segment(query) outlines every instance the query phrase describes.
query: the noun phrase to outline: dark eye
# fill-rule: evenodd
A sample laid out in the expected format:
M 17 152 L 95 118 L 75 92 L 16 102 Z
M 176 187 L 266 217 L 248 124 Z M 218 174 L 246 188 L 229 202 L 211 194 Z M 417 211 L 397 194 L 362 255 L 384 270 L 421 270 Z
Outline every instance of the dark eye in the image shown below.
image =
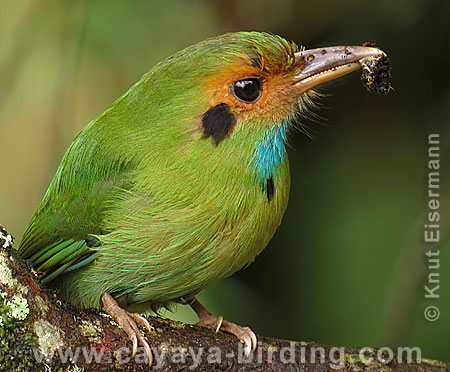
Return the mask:
M 247 103 L 251 103 L 256 101 L 261 97 L 262 86 L 261 81 L 257 78 L 245 78 L 234 82 L 232 87 L 232 91 L 235 97 L 242 101 Z

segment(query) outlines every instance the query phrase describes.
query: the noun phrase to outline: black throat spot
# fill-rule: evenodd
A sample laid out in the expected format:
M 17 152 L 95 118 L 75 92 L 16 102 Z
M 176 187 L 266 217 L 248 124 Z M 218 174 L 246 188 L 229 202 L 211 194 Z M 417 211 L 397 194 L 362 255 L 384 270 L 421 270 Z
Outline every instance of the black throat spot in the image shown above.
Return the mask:
M 266 185 L 265 189 L 267 196 L 269 204 L 273 198 L 275 190 L 274 182 L 272 176 L 266 180 Z
M 203 115 L 202 120 L 203 132 L 204 130 L 203 138 L 207 138 L 212 137 L 213 141 L 214 141 L 216 146 L 230 133 L 233 128 L 236 121 L 235 116 L 231 113 L 229 105 L 222 103 L 212 107 Z

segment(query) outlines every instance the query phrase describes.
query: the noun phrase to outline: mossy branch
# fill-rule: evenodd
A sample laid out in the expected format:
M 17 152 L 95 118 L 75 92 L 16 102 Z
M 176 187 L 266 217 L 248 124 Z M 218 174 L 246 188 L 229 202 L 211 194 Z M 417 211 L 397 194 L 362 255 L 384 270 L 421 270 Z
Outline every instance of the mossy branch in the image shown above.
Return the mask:
M 19 258 L 11 245 L 13 239 L 0 227 L 0 371 L 149 371 L 144 351 L 140 349 L 133 359 L 130 354 L 131 342 L 110 316 L 96 309 L 80 309 L 57 298 L 55 294 L 43 288 L 34 272 L 28 263 Z M 148 318 L 154 331 L 146 336 L 153 348 L 155 359 L 152 368 L 167 371 L 193 370 L 198 371 L 337 371 L 450 371 L 450 364 L 428 361 L 402 363 L 395 359 L 385 363 L 377 350 L 364 350 L 353 348 L 340 348 L 308 343 L 274 339 L 260 336 L 257 351 L 247 360 L 243 355 L 243 349 L 233 336 L 214 332 L 208 329 L 156 317 Z

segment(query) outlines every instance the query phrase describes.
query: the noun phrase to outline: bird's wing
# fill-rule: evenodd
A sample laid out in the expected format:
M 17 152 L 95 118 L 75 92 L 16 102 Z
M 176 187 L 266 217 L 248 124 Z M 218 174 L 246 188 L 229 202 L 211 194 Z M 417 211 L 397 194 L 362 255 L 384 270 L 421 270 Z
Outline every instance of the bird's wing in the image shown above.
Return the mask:
M 99 150 L 98 141 L 88 141 L 83 133 L 75 140 L 65 155 L 51 184 L 40 205 L 33 216 L 26 230 L 18 250 L 22 257 L 29 259 L 45 283 L 62 274 L 79 268 L 91 262 L 96 256 L 97 252 L 96 248 L 101 244 L 101 235 L 107 233 L 104 227 L 103 218 L 105 211 L 114 203 L 108 203 L 121 195 L 130 186 L 128 174 L 133 168 L 132 161 L 125 159 L 119 154 L 109 153 Z

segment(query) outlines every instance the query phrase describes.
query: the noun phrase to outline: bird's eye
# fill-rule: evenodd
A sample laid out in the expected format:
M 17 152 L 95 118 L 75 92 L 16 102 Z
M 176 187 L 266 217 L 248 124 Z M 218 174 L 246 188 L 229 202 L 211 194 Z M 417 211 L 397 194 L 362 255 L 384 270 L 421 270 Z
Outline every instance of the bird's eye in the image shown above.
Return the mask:
M 244 102 L 248 103 L 252 103 L 256 101 L 260 98 L 262 90 L 262 86 L 261 81 L 257 78 L 245 78 L 237 81 L 233 83 L 232 90 L 233 95 L 238 99 Z

